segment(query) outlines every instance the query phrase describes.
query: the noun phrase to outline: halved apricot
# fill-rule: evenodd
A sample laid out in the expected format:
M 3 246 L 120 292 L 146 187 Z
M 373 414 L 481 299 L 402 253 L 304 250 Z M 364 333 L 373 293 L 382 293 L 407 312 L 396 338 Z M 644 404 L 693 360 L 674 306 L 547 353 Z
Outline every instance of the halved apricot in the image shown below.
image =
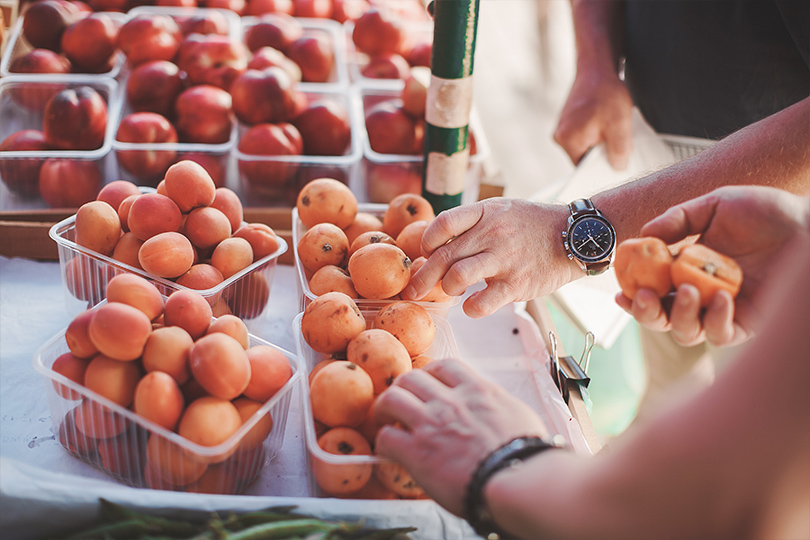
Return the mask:
M 736 261 L 701 244 L 693 244 L 682 249 L 671 265 L 671 276 L 673 284 L 678 287 L 682 284 L 687 283 L 696 287 L 700 294 L 700 307 L 707 307 L 719 290 L 726 290 L 733 298 L 738 294 L 743 280 L 742 270 Z

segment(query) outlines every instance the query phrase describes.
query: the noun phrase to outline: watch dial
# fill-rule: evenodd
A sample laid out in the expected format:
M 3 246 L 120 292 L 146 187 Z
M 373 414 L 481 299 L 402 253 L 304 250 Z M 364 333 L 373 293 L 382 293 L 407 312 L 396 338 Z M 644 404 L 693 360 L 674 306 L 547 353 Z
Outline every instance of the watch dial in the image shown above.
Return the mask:
M 614 243 L 614 233 L 605 221 L 594 217 L 588 216 L 579 220 L 573 225 L 569 240 L 572 250 L 584 258 L 596 260 L 601 259 L 604 255 L 610 251 Z

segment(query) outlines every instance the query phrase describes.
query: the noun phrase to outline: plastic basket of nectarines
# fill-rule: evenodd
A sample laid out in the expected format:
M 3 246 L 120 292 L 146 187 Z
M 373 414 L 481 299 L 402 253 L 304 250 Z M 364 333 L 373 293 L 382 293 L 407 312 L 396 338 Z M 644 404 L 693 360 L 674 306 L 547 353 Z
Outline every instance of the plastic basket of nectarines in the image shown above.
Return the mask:
M 49 234 L 57 243 L 68 311 L 73 315 L 102 301 L 110 278 L 121 273 L 132 273 L 148 279 L 166 296 L 181 290 L 195 290 L 209 302 L 215 315 L 232 314 L 244 319 L 251 327 L 261 321 L 268 301 L 278 257 L 287 250 L 287 243 L 264 223 L 244 223 L 241 203 L 237 195 L 227 188 L 217 188 L 202 166 L 189 160 L 172 165 L 158 189 L 139 187 L 127 181 L 110 182 L 100 191 L 96 200 L 81 206 L 77 213 L 54 225 Z
M 47 76 L 20 75 L 0 78 L 0 176 L 3 192 L 0 201 L 4 209 L 46 206 L 60 208 L 75 208 L 95 198 L 105 181 L 113 172 L 111 160 L 107 159 L 111 149 L 114 123 L 111 119 L 117 112 L 118 105 L 116 93 L 117 83 L 112 79 L 79 75 Z
M 340 291 L 353 298 L 361 309 L 377 309 L 399 299 L 399 294 L 408 284 L 411 275 L 426 261 L 421 255 L 421 237 L 426 227 L 435 216 L 431 204 L 419 195 L 407 193 L 396 197 L 388 204 L 357 203 L 356 198 L 348 187 L 333 179 L 323 178 L 310 181 L 300 192 L 293 214 L 292 242 L 302 309 L 318 296 L 331 291 Z M 446 316 L 449 309 L 460 301 L 460 297 L 450 297 L 438 285 L 417 303 L 433 315 Z
M 436 359 L 460 356 L 448 320 L 433 316 L 418 303 L 402 301 L 391 303 L 379 309 L 362 309 L 345 293 L 331 292 L 314 299 L 294 321 L 297 353 L 308 376 L 301 379 L 301 394 L 312 494 L 323 496 L 370 499 L 393 498 L 416 499 L 425 497 L 424 492 L 408 473 L 397 464 L 374 455 L 373 447 L 378 428 L 371 413 L 375 398 L 393 383 L 397 376 L 412 369 L 418 369 Z
M 33 367 L 47 379 L 47 396 L 56 438 L 69 453 L 132 486 L 179 491 L 231 494 L 243 492 L 257 477 L 282 446 L 293 388 L 302 372 L 298 357 L 249 333 L 245 323 L 231 314 L 213 319 L 210 305 L 201 295 L 187 290 L 165 297 L 147 279 L 131 274 L 121 274 L 109 282 L 108 297 L 101 304 L 74 317 L 67 328 L 42 345 L 33 356 Z

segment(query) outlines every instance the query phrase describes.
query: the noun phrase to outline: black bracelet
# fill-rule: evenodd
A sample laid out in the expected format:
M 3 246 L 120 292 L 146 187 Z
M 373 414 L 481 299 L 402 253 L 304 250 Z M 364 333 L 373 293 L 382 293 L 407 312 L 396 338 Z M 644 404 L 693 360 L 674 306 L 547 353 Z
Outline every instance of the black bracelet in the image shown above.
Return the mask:
M 556 441 L 556 437 L 550 442 L 535 436 L 523 436 L 515 439 L 495 450 L 482 460 L 475 471 L 467 488 L 463 509 L 464 517 L 470 524 L 478 535 L 491 540 L 498 539 L 504 540 L 509 538 L 495 523 L 483 499 L 483 490 L 486 483 L 495 473 L 507 467 L 514 466 L 526 458 L 549 449 L 563 447 Z

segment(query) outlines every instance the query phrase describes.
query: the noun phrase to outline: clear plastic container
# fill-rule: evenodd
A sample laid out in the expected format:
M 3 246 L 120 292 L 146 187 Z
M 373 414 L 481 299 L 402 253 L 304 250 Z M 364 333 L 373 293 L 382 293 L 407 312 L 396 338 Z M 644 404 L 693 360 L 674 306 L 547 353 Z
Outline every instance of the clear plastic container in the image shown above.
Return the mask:
M 69 314 L 73 316 L 102 302 L 106 295 L 106 285 L 115 275 L 126 272 L 137 274 L 153 282 L 164 296 L 187 288 L 172 281 L 151 274 L 75 243 L 75 214 L 50 227 L 49 235 L 58 245 L 60 269 L 64 286 L 66 306 Z M 268 312 L 265 308 L 270 294 L 276 266 L 279 256 L 288 250 L 287 243 L 279 236 L 279 247 L 275 252 L 259 260 L 210 289 L 196 291 L 209 301 L 215 314 L 232 313 L 242 318 L 250 329 L 260 326 Z
M 9 36 L 9 41 L 0 60 L 0 76 L 22 75 L 10 70 L 11 63 L 17 58 L 30 52 L 33 48 L 24 37 L 22 28 L 24 15 L 17 19 Z M 125 61 L 125 55 L 118 49 L 115 53 L 115 59 L 110 69 L 100 73 L 86 74 L 87 75 L 101 76 L 113 78 L 117 78 Z M 108 16 L 117 24 L 122 25 L 126 19 L 126 14 L 119 12 L 100 12 Z M 34 76 L 43 76 L 47 74 L 27 74 Z M 84 74 L 81 72 L 75 72 L 78 74 Z
M 411 155 L 385 154 L 374 151 L 371 147 L 365 127 L 365 115 L 370 108 L 381 102 L 399 98 L 402 86 L 400 82 L 399 88 L 395 89 L 372 88 L 363 86 L 359 89 L 363 107 L 362 111 L 363 127 L 363 186 L 358 185 L 356 193 L 359 200 L 376 203 L 387 202 L 397 194 L 404 192 L 421 193 L 422 176 L 424 165 L 424 156 L 420 154 Z M 473 109 L 470 116 L 470 132 L 475 141 L 475 153 L 470 154 L 462 197 L 462 204 L 469 204 L 478 200 L 480 186 L 485 176 L 484 164 L 489 157 L 490 149 L 476 111 Z
M 378 469 L 388 470 L 399 466 L 386 459 L 375 455 L 339 455 L 326 452 L 318 444 L 318 436 L 328 429 L 322 425 L 316 426 L 312 412 L 308 380 L 308 375 L 314 366 L 327 356 L 313 351 L 304 339 L 301 330 L 302 313 L 295 317 L 293 324 L 296 337 L 296 350 L 304 372 L 301 378 L 299 393 L 304 421 L 304 432 L 307 451 L 310 491 L 313 496 L 325 497 L 368 498 L 423 498 L 417 485 L 409 489 L 400 489 L 398 493 L 384 488 L 378 477 L 383 472 Z M 312 459 L 316 459 L 326 464 L 336 475 L 343 471 L 354 471 L 369 467 L 373 470 L 372 478 L 366 487 L 357 492 L 343 495 L 325 492 L 319 485 L 312 471 Z M 424 354 L 432 359 L 461 358 L 450 323 L 445 319 L 433 316 L 436 327 L 436 335 L 432 345 Z M 368 321 L 372 321 L 377 310 L 360 308 Z M 403 476 L 408 475 L 401 470 Z
M 221 494 L 239 494 L 247 488 L 282 447 L 293 390 L 302 374 L 302 368 L 297 356 L 250 334 L 250 346 L 269 345 L 287 356 L 293 371 L 291 379 L 232 435 L 218 446 L 202 446 L 146 419 L 54 371 L 52 367 L 58 357 L 70 351 L 63 330 L 40 347 L 33 357 L 33 367 L 47 379 L 47 395 L 54 431 L 58 440 L 69 453 L 107 473 L 119 481 L 136 487 Z M 171 478 L 157 474 L 147 462 L 147 447 L 152 455 L 159 454 L 166 470 L 172 471 Z M 266 414 L 272 421 L 272 427 L 264 439 L 267 423 Z
M 88 86 L 96 90 L 106 102 L 108 119 L 103 142 L 99 148 L 91 150 L 0 151 L 0 210 L 44 208 L 48 206 L 38 195 L 39 191 L 37 184 L 40 168 L 45 161 L 51 158 L 79 162 L 82 168 L 89 163 L 94 165 L 98 173 L 98 184 L 102 185 L 117 176 L 117 167 L 110 155 L 119 106 L 117 82 L 112 78 L 84 75 L 16 75 L 0 78 L 0 143 L 19 131 L 31 129 L 42 131 L 44 111 L 49 99 L 64 89 Z M 14 190 L 9 189 L 9 183 L 18 186 L 25 185 L 31 195 L 22 195 L 20 189 Z
M 127 20 L 141 14 L 159 14 L 171 16 L 178 24 L 185 18 L 192 16 L 200 16 L 212 12 L 218 12 L 224 16 L 228 23 L 228 35 L 233 38 L 239 39 L 241 35 L 241 19 L 233 10 L 227 9 L 194 7 L 164 6 L 159 6 L 141 5 L 130 9 L 127 13 Z
M 310 102 L 320 99 L 331 99 L 341 104 L 346 108 L 350 118 L 351 136 L 349 146 L 343 155 L 335 156 L 297 155 L 271 156 L 247 154 L 240 151 L 238 142 L 234 152 L 239 171 L 240 185 L 240 195 L 245 206 L 294 206 L 300 189 L 311 180 L 323 177 L 335 178 L 348 185 L 354 191 L 360 182 L 360 164 L 362 159 L 364 130 L 359 114 L 359 97 L 354 89 L 348 91 L 332 92 L 302 91 Z M 238 132 L 240 140 L 251 127 L 240 123 Z
M 334 66 L 328 81 L 323 83 L 303 82 L 299 84 L 299 89 L 305 92 L 314 91 L 338 92 L 346 89 L 349 85 L 349 79 L 345 41 L 343 37 L 343 28 L 341 24 L 329 19 L 303 18 L 296 18 L 303 28 L 305 36 L 321 35 L 326 37 L 334 54 Z M 244 40 L 246 34 L 249 29 L 260 21 L 260 16 L 243 16 L 242 21 L 242 39 Z
M 297 208 L 293 207 L 292 214 L 292 239 L 298 290 L 301 300 L 301 310 L 305 309 L 310 302 L 318 296 L 310 290 L 306 272 L 299 258 L 297 246 L 300 239 L 307 232 L 298 215 Z M 450 308 L 460 302 L 461 297 L 452 297 L 446 302 L 413 302 L 423 307 L 434 316 L 446 317 Z M 388 206 L 387 204 L 358 203 L 358 212 L 366 212 L 382 219 Z M 386 305 L 390 304 L 392 300 L 363 299 L 355 299 L 355 302 L 361 310 L 371 310 L 375 311 Z

